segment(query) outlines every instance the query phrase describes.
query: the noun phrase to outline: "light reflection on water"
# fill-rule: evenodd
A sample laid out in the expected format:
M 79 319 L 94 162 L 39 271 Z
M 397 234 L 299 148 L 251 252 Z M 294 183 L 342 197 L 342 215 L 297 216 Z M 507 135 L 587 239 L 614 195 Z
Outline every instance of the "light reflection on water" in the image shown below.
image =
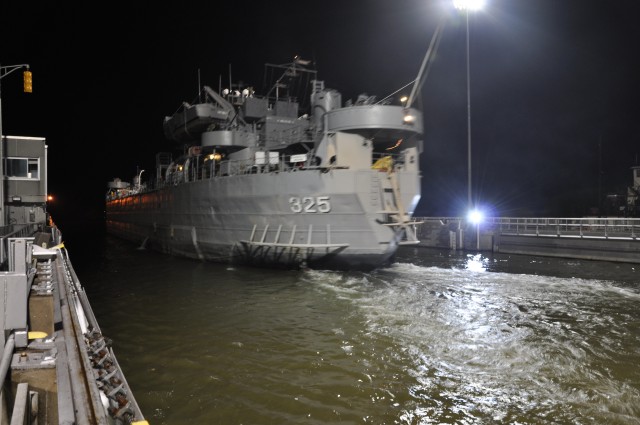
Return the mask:
M 482 272 L 487 270 L 487 263 L 488 259 L 480 254 L 476 254 L 467 256 L 466 269 L 476 272 Z
M 640 296 L 637 291 L 618 287 L 605 281 L 486 272 L 488 259 L 478 255 L 468 256 L 464 268 L 448 269 L 398 264 L 374 274 L 368 285 L 360 281 L 343 283 L 336 291 L 344 293 L 344 284 L 359 294 L 351 299 L 365 316 L 369 332 L 379 338 L 392 340 L 404 357 L 402 362 L 412 364 L 406 373 L 415 381 L 407 388 L 411 398 L 406 401 L 398 423 L 481 423 L 485 421 L 503 423 L 536 423 L 540 421 L 563 423 L 635 423 L 640 416 L 640 374 L 629 367 L 639 360 L 640 334 L 637 307 Z M 321 274 L 315 278 L 322 283 L 325 276 Z
M 640 424 L 640 348 L 640 296 L 634 266 L 522 257 L 453 254 L 445 251 L 407 250 L 394 266 L 367 274 L 320 271 L 280 272 L 197 263 L 111 246 L 99 267 L 78 271 L 104 333 L 115 340 L 114 350 L 139 403 L 152 424 L 203 423 L 238 424 L 305 423 L 437 424 L 543 423 L 574 424 Z

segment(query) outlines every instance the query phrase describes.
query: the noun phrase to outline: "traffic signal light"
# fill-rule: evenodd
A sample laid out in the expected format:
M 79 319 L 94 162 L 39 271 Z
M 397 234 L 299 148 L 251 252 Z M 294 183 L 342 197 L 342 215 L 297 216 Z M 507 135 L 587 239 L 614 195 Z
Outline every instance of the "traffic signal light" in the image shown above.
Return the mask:
M 23 73 L 24 91 L 26 93 L 32 93 L 32 75 L 31 71 L 27 70 L 26 69 Z

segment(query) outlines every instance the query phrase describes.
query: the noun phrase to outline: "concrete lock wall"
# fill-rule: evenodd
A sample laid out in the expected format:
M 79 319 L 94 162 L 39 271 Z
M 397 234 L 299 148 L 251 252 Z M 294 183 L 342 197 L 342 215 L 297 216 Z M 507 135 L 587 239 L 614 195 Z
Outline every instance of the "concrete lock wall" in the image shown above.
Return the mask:
M 640 263 L 640 241 L 636 240 L 598 239 L 574 238 L 546 236 L 537 236 L 497 235 L 494 245 L 493 252 L 505 253 L 547 256 L 611 261 Z
M 498 226 L 485 223 L 478 226 L 474 224 L 466 224 L 465 220 L 454 218 L 415 218 L 422 222 L 417 229 L 417 236 L 420 242 L 417 246 L 434 248 L 473 251 L 489 251 L 499 253 L 546 256 L 625 262 L 640 263 L 640 238 L 595 237 L 584 237 L 573 235 L 532 234 L 526 235 L 504 234 Z

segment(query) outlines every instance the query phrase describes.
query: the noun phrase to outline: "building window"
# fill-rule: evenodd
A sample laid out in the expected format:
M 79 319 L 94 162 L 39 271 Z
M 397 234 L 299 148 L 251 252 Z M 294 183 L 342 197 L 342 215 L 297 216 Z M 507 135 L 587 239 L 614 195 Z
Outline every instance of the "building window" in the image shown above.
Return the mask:
M 4 163 L 5 174 L 8 179 L 19 180 L 39 180 L 40 168 L 39 158 L 27 158 L 7 157 Z

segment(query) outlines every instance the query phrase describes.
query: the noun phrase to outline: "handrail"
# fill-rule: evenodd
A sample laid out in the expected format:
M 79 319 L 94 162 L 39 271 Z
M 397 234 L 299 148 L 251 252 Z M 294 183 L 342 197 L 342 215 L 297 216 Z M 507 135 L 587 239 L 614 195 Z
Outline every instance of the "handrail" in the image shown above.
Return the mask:
M 155 184 L 147 184 L 115 191 L 109 190 L 106 195 L 106 201 L 125 198 L 131 195 L 141 194 L 169 186 L 175 186 L 186 183 L 217 178 L 223 178 L 240 175 L 278 173 L 294 173 L 303 169 L 308 170 L 314 169 L 321 170 L 344 168 L 335 166 L 326 167 L 313 165 L 308 161 L 303 165 L 287 162 L 285 154 L 279 154 L 277 165 L 269 162 L 269 157 L 265 157 L 265 163 L 257 164 L 254 158 L 238 160 L 225 160 L 218 162 L 206 159 L 206 155 L 198 155 L 190 157 L 188 166 L 183 164 L 184 168 L 170 172 L 164 180 L 155 182 Z M 404 163 L 404 157 L 396 153 L 389 153 L 373 152 L 372 157 L 372 166 L 378 159 L 390 156 L 395 167 L 402 167 Z
M 8 239 L 13 238 L 26 237 L 31 235 L 35 226 L 39 227 L 45 225 L 46 223 L 43 222 L 39 223 L 32 223 L 20 225 L 16 225 L 12 224 L 0 227 L 0 232 L 3 234 L 0 238 L 0 265 L 4 264 L 8 259 Z
M 614 217 L 486 217 L 480 225 L 483 228 L 492 230 L 501 234 L 525 236 L 583 238 L 640 240 L 640 218 Z M 459 222 L 461 224 L 468 222 L 463 217 L 427 217 L 421 218 L 415 217 L 423 221 Z
M 9 336 L 3 348 L 1 361 L 0 362 L 0 383 L 4 383 L 10 365 L 14 350 L 15 346 L 15 336 L 13 331 Z

